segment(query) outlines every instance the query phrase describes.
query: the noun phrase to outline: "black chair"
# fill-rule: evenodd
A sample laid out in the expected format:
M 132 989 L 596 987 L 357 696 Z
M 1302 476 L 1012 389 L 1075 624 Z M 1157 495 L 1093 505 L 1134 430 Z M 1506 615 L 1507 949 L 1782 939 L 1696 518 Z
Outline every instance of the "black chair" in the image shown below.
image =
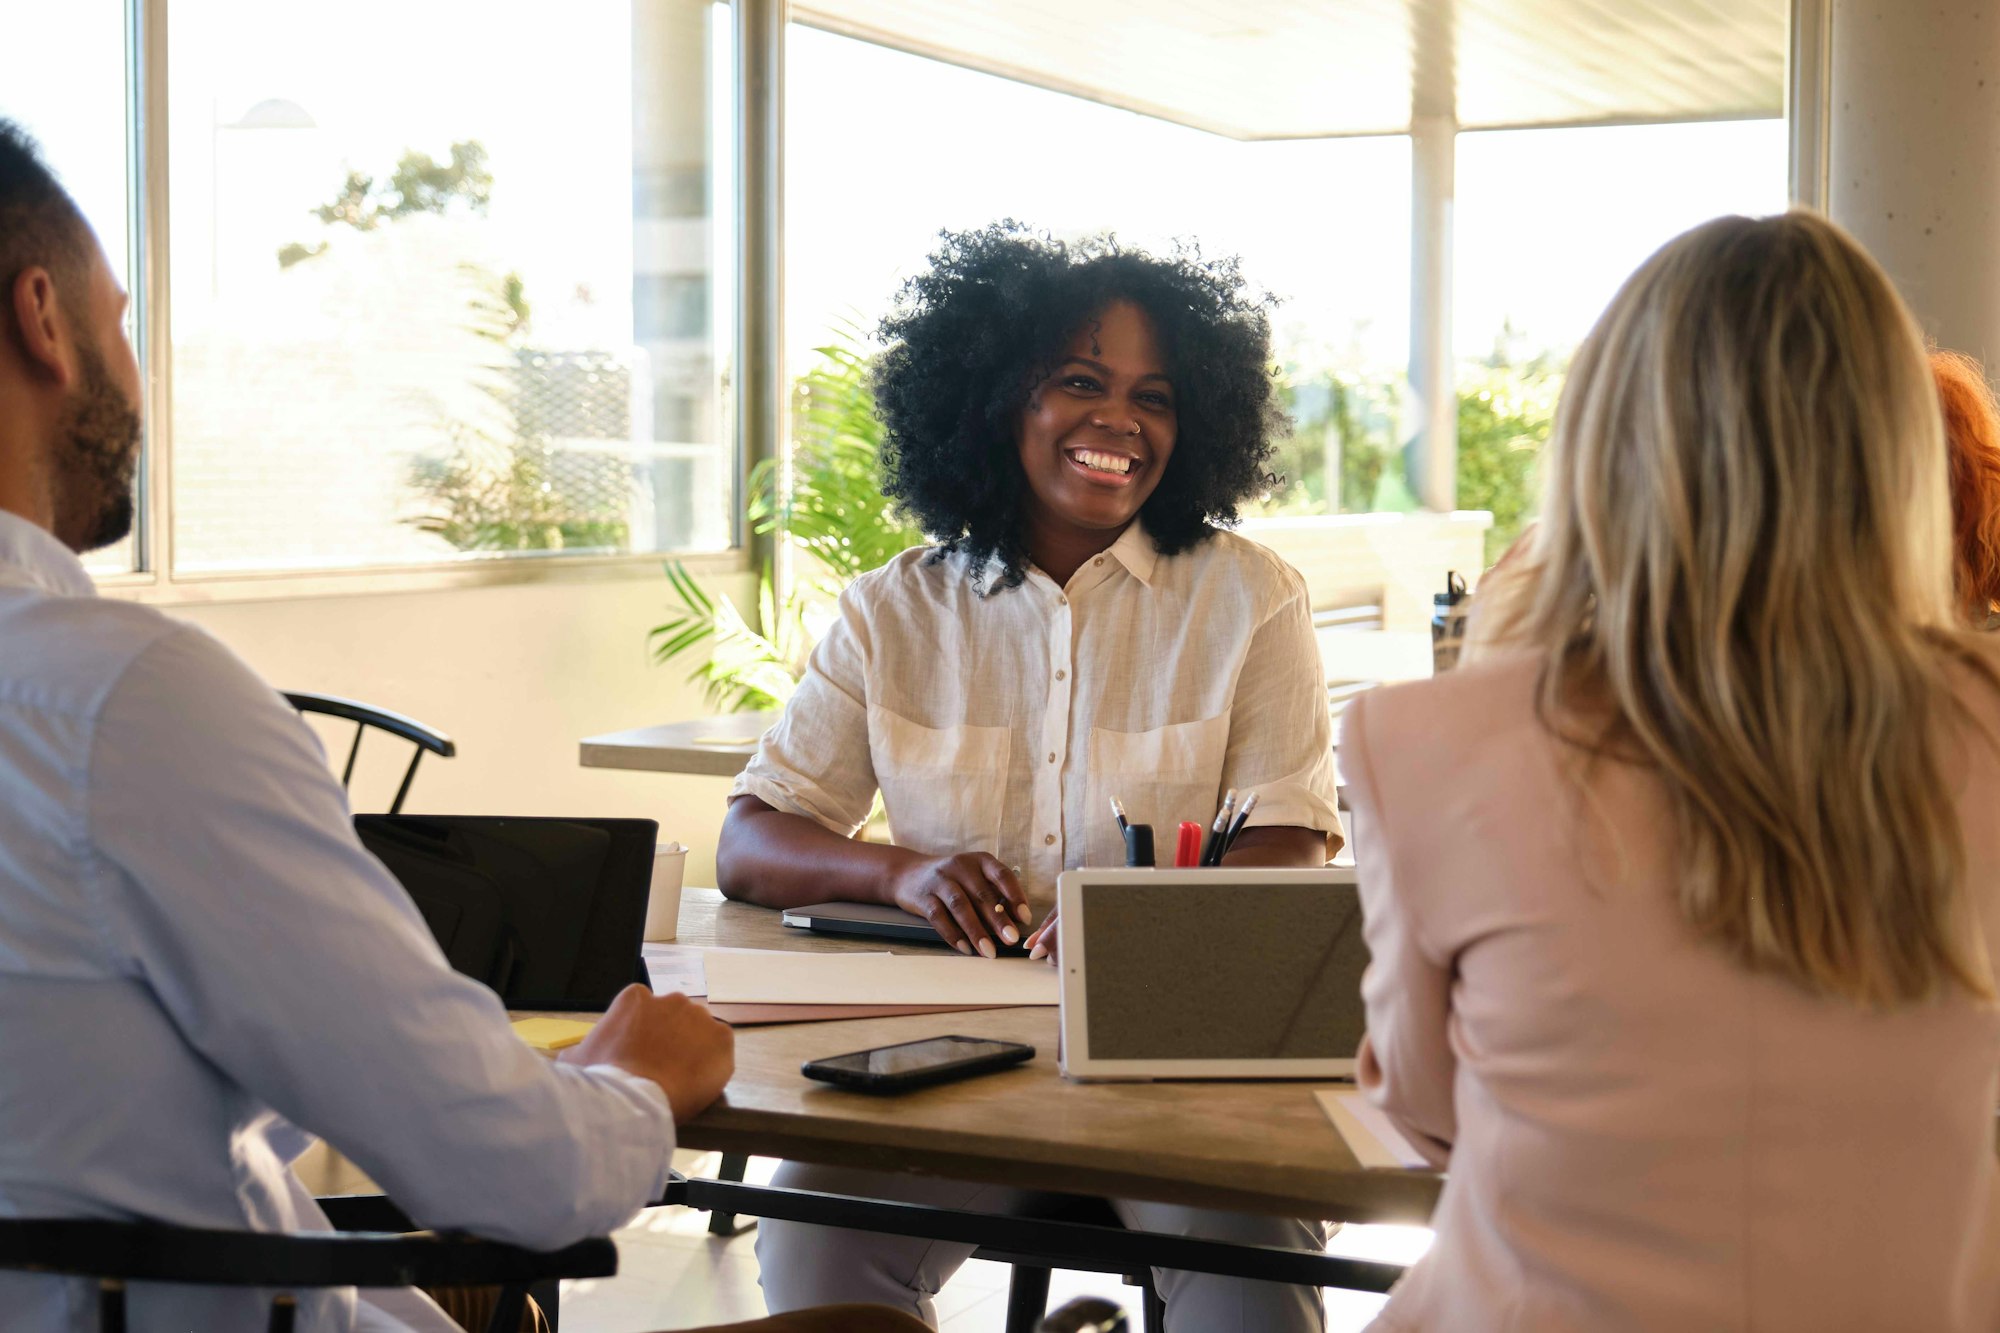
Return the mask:
M 529 1285 L 547 1280 L 612 1276 L 617 1270 L 617 1249 L 609 1238 L 590 1238 L 557 1251 L 541 1252 L 456 1234 L 337 1233 L 285 1234 L 187 1228 L 158 1223 L 68 1219 L 0 1219 L 0 1268 L 95 1279 L 99 1282 L 99 1333 L 126 1333 L 126 1283 L 150 1282 L 274 1288 L 499 1286 L 502 1291 L 485 1333 L 516 1333 Z M 267 1325 L 269 1333 L 293 1333 L 297 1306 L 292 1295 L 275 1297 Z
M 399 814 L 423 755 L 426 751 L 449 759 L 457 753 L 454 741 L 438 730 L 407 716 L 341 697 L 311 693 L 286 691 L 283 696 L 297 711 L 334 717 L 356 723 L 356 731 L 342 773 L 342 783 L 345 788 L 351 781 L 362 737 L 372 727 L 412 743 L 416 748 L 388 813 Z

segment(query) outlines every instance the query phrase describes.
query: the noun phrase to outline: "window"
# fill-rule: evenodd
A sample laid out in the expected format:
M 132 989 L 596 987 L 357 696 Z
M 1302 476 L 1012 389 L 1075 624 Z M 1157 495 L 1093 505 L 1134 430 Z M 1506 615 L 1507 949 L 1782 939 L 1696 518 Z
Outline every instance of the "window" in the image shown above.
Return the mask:
M 126 12 L 121 4 L 27 6 L 8 14 L 6 40 L 0 43 L 0 116 L 19 122 L 40 141 L 45 155 L 89 220 L 120 283 L 131 289 L 134 262 L 131 119 L 126 93 L 128 37 Z M 85 559 L 94 574 L 115 574 L 135 569 L 137 544 L 130 538 Z M 128 336 L 135 332 L 143 294 L 136 291 L 128 315 Z
M 1772 214 L 1787 206 L 1787 133 L 1784 121 L 1771 119 L 1640 126 L 1461 133 L 1457 141 L 1453 328 L 1459 367 L 1458 501 L 1461 507 L 1490 510 L 1496 519 L 1487 541 L 1493 558 L 1522 530 L 1535 497 L 1535 460 L 1551 426 L 1556 398 L 1572 353 L 1626 277 L 1653 251 L 1675 235 L 1717 214 Z
M 728 8 L 705 0 L 584 0 L 561 6 L 510 0 L 475 7 L 352 0 L 334 10 L 243 0 L 176 0 L 167 37 L 172 358 L 171 569 L 175 576 L 423 565 L 505 555 L 719 549 L 734 541 L 736 454 L 722 388 L 727 363 L 715 313 L 728 308 L 728 193 L 715 188 L 718 160 L 728 154 Z M 51 146 L 59 160 L 101 161 L 102 151 Z
M 1067 237 L 1111 230 L 1123 241 L 1163 252 L 1177 237 L 1198 240 L 1206 254 L 1239 254 L 1250 279 L 1282 298 L 1274 317 L 1275 348 L 1299 431 L 1277 463 L 1284 478 L 1269 507 L 1283 511 L 1369 510 L 1382 478 L 1399 482 L 1393 392 L 1408 350 L 1410 156 L 1403 137 L 1244 142 L 794 24 L 787 49 L 787 355 L 796 374 L 843 325 L 871 332 L 903 279 L 919 269 L 942 228 L 963 229 L 1010 217 Z M 912 115 L 920 107 L 949 108 L 948 114 Z

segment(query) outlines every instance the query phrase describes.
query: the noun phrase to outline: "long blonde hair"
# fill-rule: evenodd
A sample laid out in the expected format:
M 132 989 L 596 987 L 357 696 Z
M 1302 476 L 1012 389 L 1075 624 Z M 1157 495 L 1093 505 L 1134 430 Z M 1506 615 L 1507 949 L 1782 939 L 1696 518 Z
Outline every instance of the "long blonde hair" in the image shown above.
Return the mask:
M 1763 219 L 1719 218 L 1668 242 L 1627 281 L 1575 356 L 1545 461 L 1542 517 L 1529 551 L 1484 597 L 1482 640 L 1531 647 L 1542 660 L 1540 707 L 1545 722 L 1590 755 L 1629 758 L 1650 766 L 1665 784 L 1679 833 L 1679 903 L 1686 920 L 1752 968 L 1788 976 L 1814 992 L 1883 1007 L 1960 988 L 1991 999 L 1992 970 L 1965 891 L 1964 845 L 1942 748 L 1959 714 L 1945 673 L 1955 648 L 1946 464 L 1937 400 L 1917 327 L 1879 266 L 1835 224 L 1806 211 Z

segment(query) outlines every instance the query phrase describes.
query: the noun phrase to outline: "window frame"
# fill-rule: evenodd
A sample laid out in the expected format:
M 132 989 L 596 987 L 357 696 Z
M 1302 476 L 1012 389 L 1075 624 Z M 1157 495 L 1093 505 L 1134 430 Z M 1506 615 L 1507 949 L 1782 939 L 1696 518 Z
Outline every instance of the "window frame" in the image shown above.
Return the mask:
M 739 129 L 749 96 L 780 97 L 781 90 L 742 79 L 746 58 L 740 47 L 746 8 L 783 11 L 784 0 L 726 0 L 739 43 L 733 74 L 739 125 L 734 144 L 734 197 L 717 212 L 734 222 L 736 261 L 729 300 L 735 338 L 721 375 L 722 406 L 735 452 L 730 547 L 709 551 L 660 551 L 614 554 L 523 553 L 478 555 L 434 563 L 259 571 L 177 572 L 174 565 L 173 405 L 169 252 L 168 71 L 169 0 L 125 0 L 129 273 L 146 425 L 137 485 L 132 569 L 94 575 L 101 595 L 154 604 L 203 604 L 430 591 L 526 584 L 600 583 L 658 578 L 663 562 L 677 561 L 701 576 L 727 576 L 752 568 L 754 539 L 747 526 L 745 480 L 760 459 L 775 455 L 783 433 L 745 432 L 747 414 L 739 394 L 746 325 L 773 317 L 768 310 L 752 310 L 742 266 L 745 226 L 777 227 L 782 217 L 774 208 L 761 216 L 742 208 L 743 182 L 772 146 Z M 781 239 L 774 234 L 761 242 L 775 248 Z

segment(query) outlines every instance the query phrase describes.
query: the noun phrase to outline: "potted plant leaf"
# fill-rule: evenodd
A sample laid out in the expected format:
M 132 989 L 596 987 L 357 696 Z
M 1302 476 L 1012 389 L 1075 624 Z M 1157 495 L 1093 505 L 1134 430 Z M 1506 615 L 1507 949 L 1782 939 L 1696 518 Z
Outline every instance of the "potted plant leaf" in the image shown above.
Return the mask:
M 775 597 L 768 569 L 759 576 L 758 624 L 751 624 L 727 598 L 710 592 L 678 561 L 667 566 L 675 614 L 649 632 L 653 660 L 663 664 L 706 646 L 708 652 L 687 677 L 702 684 L 707 705 L 722 712 L 777 711 L 788 701 L 817 637 L 813 632 L 847 583 L 924 540 L 921 532 L 903 522 L 880 491 L 879 466 L 882 432 L 870 386 L 871 366 L 859 330 L 850 323 L 837 327 L 833 341 L 816 350 L 819 360 L 793 387 L 794 436 L 788 489 L 781 496 L 777 460 L 762 462 L 750 475 L 747 513 L 756 533 L 773 533 L 793 551 L 797 575 L 782 598 Z

